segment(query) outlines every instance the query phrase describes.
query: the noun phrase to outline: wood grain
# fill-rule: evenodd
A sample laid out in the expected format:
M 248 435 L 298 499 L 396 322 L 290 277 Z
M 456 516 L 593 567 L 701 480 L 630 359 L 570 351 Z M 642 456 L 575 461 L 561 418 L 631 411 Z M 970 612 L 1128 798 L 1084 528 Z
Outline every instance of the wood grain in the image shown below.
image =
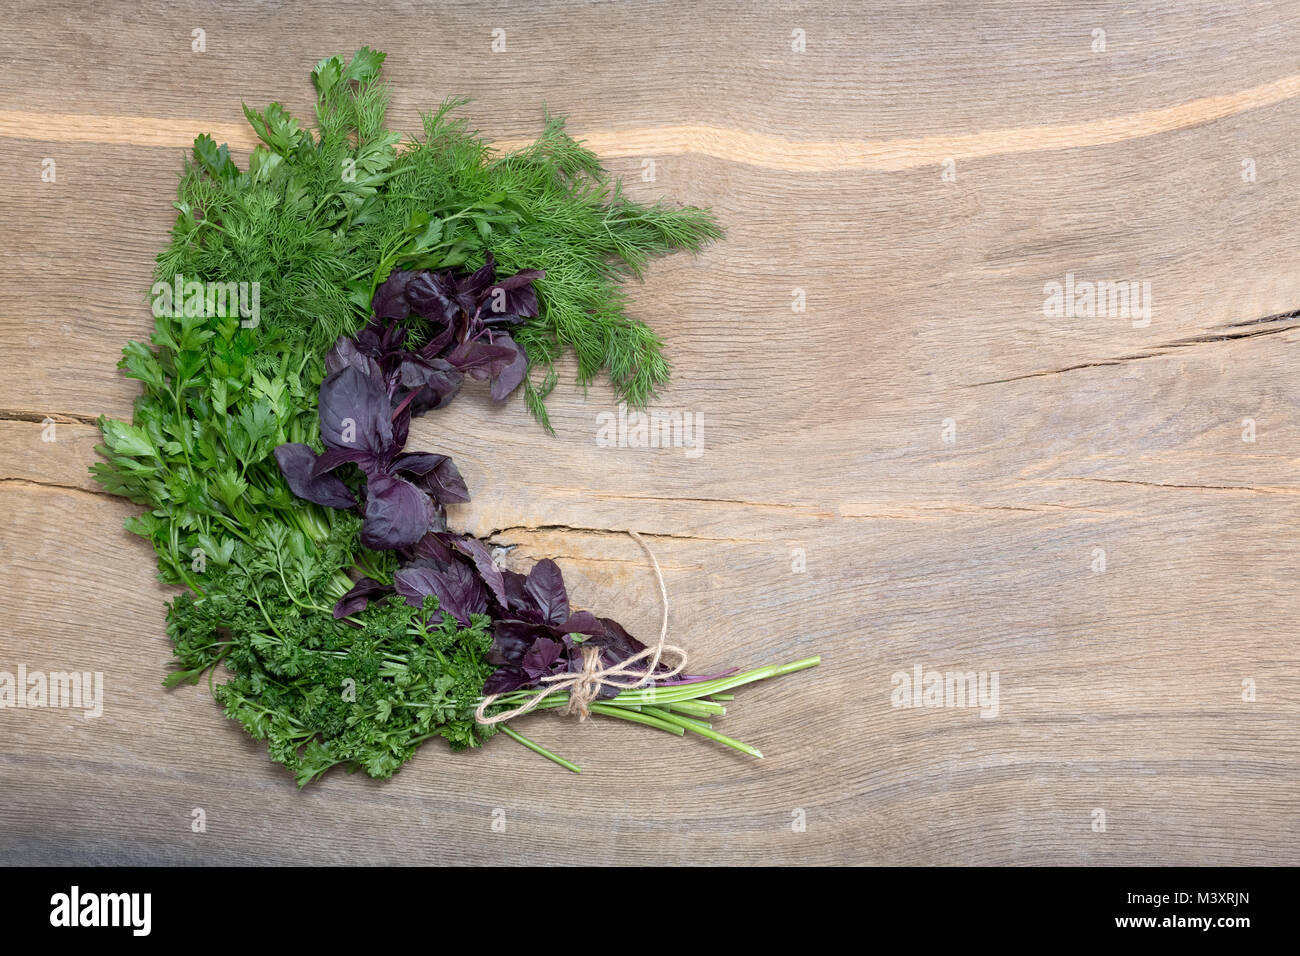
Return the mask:
M 107 701 L 96 721 L 67 710 L 0 710 L 0 863 L 575 863 L 1236 864 L 1300 862 L 1300 654 L 1297 649 L 1300 495 L 1300 219 L 1300 88 L 1295 4 L 993 2 L 981 6 L 918 0 L 859 11 L 854 5 L 572 4 L 313 4 L 135 4 L 126 15 L 63 1 L 17 4 L 0 44 L 0 222 L 9 238 L 0 268 L 0 536 L 0 668 L 103 671 Z M 390 783 L 335 773 L 303 793 L 198 687 L 166 693 L 157 686 L 169 654 L 150 548 L 121 529 L 134 506 L 100 493 L 89 479 L 98 415 L 129 416 L 134 387 L 114 367 L 124 341 L 149 334 L 146 294 L 185 143 L 212 129 L 246 152 L 239 101 L 311 109 L 306 74 L 317 58 L 365 43 L 388 51 L 397 129 L 451 93 L 472 94 L 474 122 L 506 146 L 536 133 L 544 103 L 598 150 L 637 196 L 713 205 L 728 241 L 657 264 L 632 294 L 635 310 L 664 335 L 675 374 L 656 407 L 704 415 L 704 453 L 598 446 L 597 415 L 615 409 L 610 389 L 559 387 L 550 405 L 557 436 L 537 430 L 518 401 L 497 408 L 477 392 L 415 425 L 412 444 L 454 455 L 475 497 L 452 521 L 505 547 L 520 566 L 545 555 L 562 563 L 577 601 L 654 633 L 654 581 L 624 527 L 647 535 L 666 573 L 674 636 L 705 669 L 823 654 L 821 668 L 744 690 L 720 728 L 760 747 L 763 762 L 635 728 L 530 716 L 526 733 L 584 766 L 574 778 L 499 738 L 470 756 L 429 745 Z M 999 673 L 999 712 L 891 707 L 892 674 L 925 668 Z M 1151 319 L 1045 316 L 1045 283 L 1077 279 L 1150 282 Z M 508 53 L 490 53 L 492 29 L 506 29 Z M 206 30 L 207 53 L 190 52 L 192 29 Z M 206 810 L 208 832 L 190 832 L 194 807 Z M 43 159 L 56 160 L 57 183 L 41 182 Z

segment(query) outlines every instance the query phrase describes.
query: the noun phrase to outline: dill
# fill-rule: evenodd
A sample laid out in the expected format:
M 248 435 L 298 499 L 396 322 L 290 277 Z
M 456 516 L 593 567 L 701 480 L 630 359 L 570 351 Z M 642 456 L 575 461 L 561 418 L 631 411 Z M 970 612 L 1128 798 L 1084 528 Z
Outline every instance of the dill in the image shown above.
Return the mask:
M 608 177 L 597 156 L 567 133 L 563 119 L 547 115 L 539 139 L 522 149 L 500 154 L 456 113 L 468 101 L 453 97 L 423 116 L 423 129 L 404 143 L 384 125 L 389 92 L 379 73 L 385 55 L 362 47 L 347 64 L 339 56 L 320 61 L 312 75 L 318 94 L 315 123 L 307 129 L 275 102 L 260 112 L 245 106 L 245 114 L 261 141 L 244 171 L 209 137 L 200 135 L 180 180 L 171 243 L 158 257 L 155 279 L 259 283 L 262 330 L 258 363 L 274 362 L 272 342 L 318 358 L 338 336 L 354 333 L 368 316 L 372 292 L 393 268 L 475 267 L 492 251 L 505 274 L 530 267 L 547 271 L 537 285 L 541 312 L 516 332 L 530 362 L 524 400 L 541 423 L 550 429 L 544 401 L 556 384 L 555 363 L 570 348 L 577 358 L 577 383 L 586 386 L 605 372 L 623 401 L 642 407 L 670 377 L 662 341 L 645 323 L 630 314 L 623 283 L 640 277 L 648 261 L 678 249 L 695 251 L 722 232 L 706 209 L 634 202 Z

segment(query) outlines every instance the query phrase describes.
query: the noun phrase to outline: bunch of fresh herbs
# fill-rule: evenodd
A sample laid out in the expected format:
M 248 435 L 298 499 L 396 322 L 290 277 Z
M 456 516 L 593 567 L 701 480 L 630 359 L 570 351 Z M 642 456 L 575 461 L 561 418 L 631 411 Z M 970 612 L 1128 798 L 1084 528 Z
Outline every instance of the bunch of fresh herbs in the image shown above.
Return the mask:
M 407 545 L 428 531 L 446 535 L 440 502 L 465 499 L 463 481 L 445 456 L 406 452 L 379 420 L 373 423 L 376 446 L 345 481 L 316 466 L 331 450 L 317 399 L 332 344 L 364 341 L 366 324 L 417 276 L 455 313 L 457 341 L 429 342 L 430 329 L 415 324 L 381 347 L 396 360 L 408 403 L 392 417 L 446 405 L 464 374 L 488 380 L 499 400 L 521 383 L 532 413 L 549 429 L 544 400 L 556 384 L 555 361 L 571 347 L 582 385 L 606 371 L 621 397 L 642 404 L 668 379 L 661 341 L 628 313 L 621 285 L 657 254 L 698 247 L 721 233 L 708 212 L 634 203 L 607 179 L 596 157 L 549 117 L 536 144 L 500 155 L 454 114 L 464 101 L 451 99 L 423 119 L 423 134 L 406 142 L 384 126 L 389 91 L 378 75 L 385 55 L 363 48 L 352 57 L 323 59 L 311 74 L 317 93 L 315 123 L 308 129 L 277 104 L 244 112 L 261 141 L 242 170 L 224 147 L 200 135 L 181 178 L 171 241 L 157 261 L 152 339 L 127 344 L 120 368 L 143 385 L 131 423 L 101 419 L 103 461 L 91 469 L 105 488 L 146 508 L 126 525 L 153 543 L 162 581 L 187 589 L 170 604 L 167 624 L 177 657 L 167 685 L 213 679 L 220 664 L 234 675 L 213 694 L 304 785 L 335 765 L 388 777 L 429 737 L 444 736 L 455 750 L 476 745 L 498 729 L 571 768 L 509 727 L 474 722 L 485 684 L 504 662 L 491 615 L 455 603 L 425 573 L 399 578 L 401 566 L 421 571 L 419 560 L 397 550 L 393 532 Z M 776 673 L 771 669 L 673 688 L 648 703 L 633 691 L 591 708 L 679 734 L 689 730 L 747 749 L 711 730 L 702 718 L 722 711 L 718 691 Z M 386 529 L 369 511 L 373 485 L 409 499 L 398 483 L 412 484 L 431 497 L 411 532 L 409 510 L 397 506 Z M 487 550 L 460 535 L 437 540 L 483 575 Z M 481 298 L 490 290 L 514 305 L 508 322 L 478 315 Z M 237 283 L 259 290 L 253 315 L 244 299 L 212 293 Z M 332 500 L 299 495 L 325 482 Z M 530 692 L 518 683 L 502 707 Z

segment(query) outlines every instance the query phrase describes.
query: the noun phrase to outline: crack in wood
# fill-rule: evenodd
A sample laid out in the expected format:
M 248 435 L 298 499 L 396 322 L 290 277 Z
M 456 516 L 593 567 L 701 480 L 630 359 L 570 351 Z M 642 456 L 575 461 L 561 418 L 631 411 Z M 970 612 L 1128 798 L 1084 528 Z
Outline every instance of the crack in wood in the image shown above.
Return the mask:
M 624 529 L 609 529 L 582 527 L 563 524 L 546 524 L 542 525 L 517 525 L 491 529 L 480 537 L 495 545 L 493 539 L 511 533 L 537 533 L 552 532 L 595 535 L 605 537 L 611 536 L 626 537 L 628 532 Z M 750 544 L 756 543 L 755 539 L 722 538 L 681 534 L 673 532 L 659 532 L 637 531 L 642 537 L 678 540 Z
M 1243 328 L 1278 322 L 1293 322 L 1300 318 L 1300 309 L 1271 315 L 1256 319 L 1226 324 L 1218 328 Z
M 1227 332 L 1219 333 L 1209 332 L 1154 346 L 1154 351 L 1099 361 L 1082 363 L 1057 369 L 1036 371 L 1002 379 L 972 383 L 958 387 L 971 388 L 1014 382 L 1032 378 L 1058 375 L 1081 369 L 1114 366 L 1134 361 L 1168 357 L 1168 351 L 1196 345 L 1219 343 L 1261 337 L 1300 328 L 1300 311 L 1293 311 L 1215 327 L 1224 330 L 1240 329 L 1245 330 L 1234 334 Z M 1255 328 L 1261 325 L 1275 326 L 1268 328 Z
M 800 502 L 768 502 L 721 498 L 644 495 L 594 494 L 590 497 L 602 500 L 647 502 L 663 502 L 675 504 L 704 504 L 713 506 L 722 505 L 738 506 L 751 509 L 770 509 L 823 519 L 832 519 L 840 516 L 838 514 L 815 508 L 811 505 Z
M 0 485 L 18 485 L 45 490 L 74 492 L 108 499 L 125 503 L 129 503 L 129 499 L 101 490 L 47 481 L 41 481 L 16 477 L 0 477 Z
M 864 513 L 845 512 L 839 517 L 856 520 L 923 520 L 947 516 L 972 515 L 1007 512 L 1037 514 L 1075 513 L 1079 512 L 1112 515 L 1107 510 L 1057 503 L 1039 503 L 1030 505 L 968 504 L 953 503 L 934 505 L 907 505 L 901 510 Z
M 89 416 L 76 413 L 64 412 L 39 412 L 15 409 L 0 409 L 0 420 L 41 424 L 45 424 L 48 419 L 60 424 L 82 424 L 98 427 L 98 416 Z
M 1137 480 L 1070 476 L 1061 478 L 1047 479 L 1035 479 L 1040 481 L 1055 482 L 1087 482 L 1132 485 L 1147 487 L 1179 490 L 1240 491 L 1262 494 L 1300 495 L 1300 488 L 1291 488 L 1275 486 L 1232 486 L 1167 483 Z

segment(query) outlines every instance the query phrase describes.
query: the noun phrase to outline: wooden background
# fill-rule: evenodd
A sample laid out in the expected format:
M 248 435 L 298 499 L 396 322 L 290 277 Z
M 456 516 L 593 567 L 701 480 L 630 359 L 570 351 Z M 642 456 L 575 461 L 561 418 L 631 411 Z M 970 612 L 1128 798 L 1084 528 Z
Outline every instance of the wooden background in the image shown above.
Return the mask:
M 9 3 L 0 44 L 0 578 L 0 670 L 102 670 L 108 699 L 98 721 L 68 710 L 0 710 L 0 863 L 579 863 L 1164 864 L 1300 863 L 1297 620 L 1300 303 L 1300 3 L 891 2 L 882 4 L 560 3 L 79 4 Z M 512 560 L 558 559 L 580 604 L 617 616 L 646 637 L 657 623 L 654 581 L 624 527 L 646 533 L 665 567 L 674 634 L 703 669 L 824 655 L 821 668 L 745 689 L 720 728 L 761 748 L 765 761 L 630 726 L 531 716 L 520 729 L 584 766 L 573 777 L 501 737 L 465 756 L 431 743 L 390 783 L 336 773 L 304 792 L 197 687 L 164 693 L 163 599 L 148 546 L 121 529 L 133 506 L 98 492 L 87 476 L 99 415 L 128 416 L 136 386 L 114 368 L 122 345 L 152 328 L 146 296 L 184 149 L 204 129 L 247 153 L 240 99 L 309 115 L 314 61 L 365 43 L 387 51 L 398 130 L 450 93 L 473 95 L 470 116 L 492 138 L 514 144 L 537 133 L 543 106 L 564 114 L 638 196 L 712 205 L 730 234 L 700 256 L 664 259 L 633 292 L 635 310 L 665 337 L 675 379 L 656 407 L 704 415 L 705 451 L 597 447 L 596 414 L 614 408 L 611 391 L 560 386 L 550 404 L 556 438 L 531 424 L 520 400 L 497 409 L 479 392 L 418 423 L 412 445 L 454 454 L 475 496 L 453 521 L 514 550 Z M 1000 713 L 891 707 L 891 674 L 916 666 L 1000 673 Z M 1153 319 L 1044 317 L 1044 283 L 1079 278 L 1150 281 Z M 506 30 L 507 52 L 491 53 L 493 29 Z M 191 832 L 192 809 L 206 811 L 207 832 Z M 57 441 L 41 441 L 44 418 L 57 420 Z

